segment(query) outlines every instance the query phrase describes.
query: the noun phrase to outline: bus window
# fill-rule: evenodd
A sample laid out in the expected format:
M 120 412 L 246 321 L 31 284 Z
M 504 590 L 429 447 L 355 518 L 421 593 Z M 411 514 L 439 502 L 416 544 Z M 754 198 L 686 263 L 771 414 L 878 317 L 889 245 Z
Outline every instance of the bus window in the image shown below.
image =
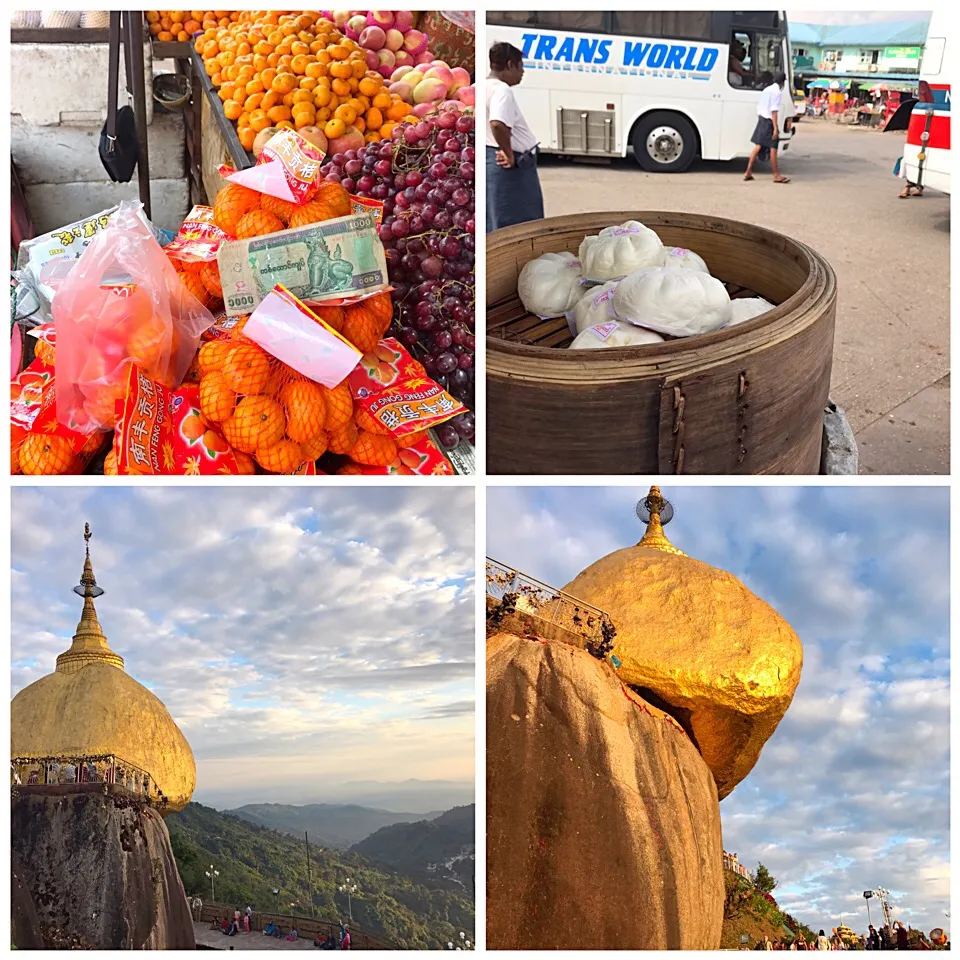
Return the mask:
M 650 11 L 615 11 L 614 16 L 614 32 L 624 36 L 706 40 L 711 37 L 711 13 L 701 11 L 672 11 L 668 12 Z
M 536 13 L 516 11 L 505 11 L 501 12 L 489 12 L 487 15 L 487 22 L 491 24 L 519 27 L 535 25 L 536 19 Z
M 728 81 L 731 86 L 738 87 L 752 88 L 755 84 L 755 80 L 753 60 L 753 43 L 752 38 L 749 34 L 742 32 L 734 32 L 730 42 L 728 69 Z
M 585 11 L 581 12 L 573 11 L 538 11 L 536 15 L 536 26 L 553 30 L 598 33 L 606 33 L 606 13 L 599 11 Z
M 756 70 L 758 76 L 767 73 L 772 75 L 783 69 L 781 61 L 781 39 L 775 35 L 767 34 L 759 34 L 755 36 Z
M 734 31 L 731 38 L 728 68 L 728 81 L 731 86 L 752 89 L 761 89 L 766 85 L 763 80 L 781 70 L 781 40 L 777 35 L 760 33 L 754 34 L 742 31 Z

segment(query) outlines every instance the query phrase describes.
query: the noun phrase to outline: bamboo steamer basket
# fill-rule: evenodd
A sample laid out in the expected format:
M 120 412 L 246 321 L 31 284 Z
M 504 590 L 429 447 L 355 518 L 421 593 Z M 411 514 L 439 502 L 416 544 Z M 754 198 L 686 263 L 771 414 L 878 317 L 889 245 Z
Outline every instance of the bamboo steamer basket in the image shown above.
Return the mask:
M 828 403 L 836 307 L 836 278 L 829 264 L 808 246 L 772 230 L 732 220 L 694 214 L 635 211 L 579 214 L 533 221 L 496 231 L 487 236 L 487 421 L 488 473 L 495 474 L 817 474 L 820 468 L 824 410 Z M 566 349 L 572 339 L 565 318 L 544 321 L 527 313 L 517 297 L 517 278 L 526 262 L 548 252 L 577 251 L 583 237 L 627 220 L 638 220 L 656 231 L 666 246 L 690 248 L 704 258 L 712 275 L 723 281 L 732 297 L 762 296 L 778 306 L 766 315 L 714 333 L 645 346 L 575 351 Z

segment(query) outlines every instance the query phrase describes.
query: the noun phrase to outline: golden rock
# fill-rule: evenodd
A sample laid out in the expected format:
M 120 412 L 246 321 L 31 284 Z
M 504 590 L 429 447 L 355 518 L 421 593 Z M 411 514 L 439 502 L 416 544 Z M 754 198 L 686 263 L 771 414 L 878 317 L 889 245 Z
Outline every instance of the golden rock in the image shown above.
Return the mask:
M 651 509 L 647 533 L 638 545 L 616 551 L 594 563 L 563 588 L 566 592 L 608 612 L 616 629 L 613 654 L 620 662 L 618 676 L 646 699 L 670 712 L 685 728 L 713 774 L 722 800 L 754 767 L 762 749 L 789 707 L 801 675 L 802 643 L 786 621 L 731 574 L 684 555 L 665 539 L 659 509 Z M 664 503 L 655 486 L 645 502 L 655 508 Z
M 487 791 L 487 947 L 492 950 L 658 950 L 717 950 L 721 940 L 724 898 L 721 827 L 716 784 L 707 765 L 678 723 L 624 686 L 611 666 L 573 645 L 500 633 L 488 638 L 486 655 Z
M 88 549 L 80 587 L 74 589 L 84 597 L 83 611 L 71 647 L 57 658 L 56 671 L 22 689 L 11 702 L 11 756 L 17 758 L 67 757 L 78 758 L 111 755 L 147 771 L 166 800 L 163 814 L 181 809 L 189 802 L 196 783 L 195 761 L 188 742 L 160 699 L 125 672 L 122 658 L 109 647 L 98 620 L 93 599 L 104 592 L 95 582 Z

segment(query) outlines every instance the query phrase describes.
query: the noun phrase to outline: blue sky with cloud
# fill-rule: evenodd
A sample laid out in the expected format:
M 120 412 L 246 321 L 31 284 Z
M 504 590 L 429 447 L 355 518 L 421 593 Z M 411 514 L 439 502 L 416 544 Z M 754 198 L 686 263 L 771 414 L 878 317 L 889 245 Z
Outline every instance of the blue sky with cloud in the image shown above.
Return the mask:
M 863 890 L 883 886 L 893 891 L 894 916 L 925 930 L 949 924 L 949 687 L 949 497 L 945 488 L 664 487 L 662 492 L 676 506 L 676 517 L 666 530 L 671 540 L 689 555 L 735 574 L 790 622 L 804 643 L 804 668 L 793 704 L 749 777 L 721 805 L 724 849 L 735 851 L 752 870 L 762 860 L 780 882 L 775 894 L 782 907 L 816 928 L 837 926 L 841 919 L 859 932 L 867 928 Z M 643 528 L 633 511 L 644 488 L 489 488 L 487 554 L 559 588 L 598 558 L 641 539 Z
M 53 670 L 56 656 L 68 647 L 80 614 L 81 600 L 72 593 L 83 566 L 83 522 L 91 521 L 94 570 L 106 593 L 96 604 L 109 644 L 125 658 L 127 671 L 161 697 L 191 743 L 198 765 L 196 800 L 221 808 L 253 802 L 380 802 L 393 795 L 393 809 L 424 811 L 473 800 L 475 643 L 473 493 L 470 489 L 380 488 L 317 488 L 18 487 L 12 493 L 12 693 Z

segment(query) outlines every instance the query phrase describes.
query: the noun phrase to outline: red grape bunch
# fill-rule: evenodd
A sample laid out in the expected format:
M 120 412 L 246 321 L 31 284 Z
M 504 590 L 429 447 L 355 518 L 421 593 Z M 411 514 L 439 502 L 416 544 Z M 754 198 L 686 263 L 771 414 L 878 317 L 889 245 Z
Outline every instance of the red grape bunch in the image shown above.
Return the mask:
M 321 169 L 325 179 L 340 182 L 349 193 L 382 201 L 384 208 L 379 234 L 385 249 L 394 307 L 391 331 L 421 362 L 429 375 L 468 407 L 468 411 L 436 430 L 442 445 L 452 450 L 463 439 L 472 441 L 474 435 L 475 273 L 475 120 L 472 114 L 442 111 L 417 121 L 396 126 L 389 139 L 330 157 Z

